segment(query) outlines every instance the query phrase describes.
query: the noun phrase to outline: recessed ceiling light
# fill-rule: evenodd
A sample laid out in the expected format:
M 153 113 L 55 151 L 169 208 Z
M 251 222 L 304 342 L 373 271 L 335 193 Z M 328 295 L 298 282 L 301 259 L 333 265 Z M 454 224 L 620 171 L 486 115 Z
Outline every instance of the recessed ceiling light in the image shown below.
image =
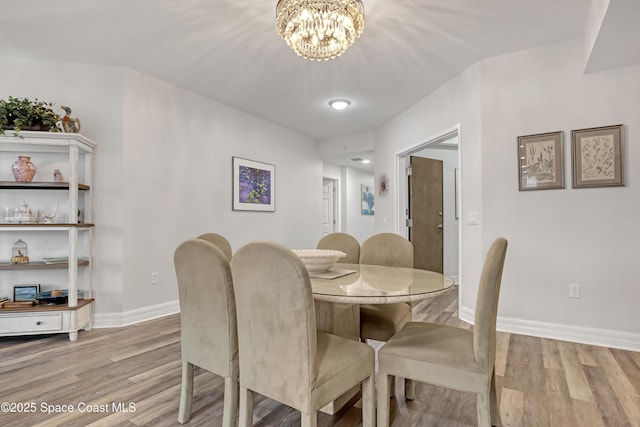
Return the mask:
M 367 159 L 363 159 L 362 162 L 364 164 L 369 164 L 370 162 L 371 161 Z
M 343 110 L 347 108 L 350 104 L 351 103 L 349 100 L 345 99 L 336 99 L 329 101 L 329 105 L 335 110 Z

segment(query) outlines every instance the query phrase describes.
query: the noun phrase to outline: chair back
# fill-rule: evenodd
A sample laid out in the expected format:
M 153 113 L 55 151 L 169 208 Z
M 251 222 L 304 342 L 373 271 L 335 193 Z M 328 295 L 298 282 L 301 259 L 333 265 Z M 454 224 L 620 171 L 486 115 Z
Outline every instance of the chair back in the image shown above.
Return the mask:
M 413 267 L 414 260 L 413 245 L 405 238 L 399 235 L 392 233 L 380 233 L 372 236 L 363 242 L 360 254 L 360 264 L 402 267 Z
M 496 324 L 498 303 L 501 281 L 508 242 L 503 238 L 498 238 L 492 244 L 485 259 L 478 289 L 475 314 L 474 337 L 474 350 L 476 361 L 481 368 L 488 371 L 492 370 L 495 361 L 496 341 Z
M 206 233 L 199 236 L 198 235 L 198 239 L 202 239 L 208 241 L 218 247 L 225 255 L 230 262 L 232 258 L 232 249 L 230 244 L 227 239 L 223 236 L 219 234 L 215 233 Z
M 360 256 L 360 245 L 357 239 L 350 235 L 345 233 L 330 233 L 321 238 L 317 245 L 317 249 L 328 249 L 341 251 L 347 254 L 345 258 L 340 258 L 337 262 L 342 263 L 358 264 Z
M 309 390 L 313 389 L 317 380 L 317 339 L 315 310 L 311 285 L 307 269 L 300 259 L 290 250 L 279 244 L 267 242 L 254 242 L 244 246 L 235 253 L 232 262 L 238 312 L 238 329 L 240 360 L 240 385 L 292 407 L 300 407 L 302 402 L 310 402 Z
M 229 261 L 219 248 L 211 243 L 200 239 L 191 239 L 180 244 L 173 255 L 178 285 L 181 316 L 181 337 L 182 359 L 203 368 L 223 376 L 228 376 L 231 369 L 232 361 L 238 358 L 236 311 L 233 284 Z

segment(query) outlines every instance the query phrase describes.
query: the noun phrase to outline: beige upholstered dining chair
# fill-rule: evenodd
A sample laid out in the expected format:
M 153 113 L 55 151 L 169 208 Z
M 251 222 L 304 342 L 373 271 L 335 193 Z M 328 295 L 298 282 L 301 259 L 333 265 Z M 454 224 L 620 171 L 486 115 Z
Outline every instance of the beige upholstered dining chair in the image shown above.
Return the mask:
M 219 234 L 215 233 L 206 233 L 199 236 L 198 235 L 198 239 L 202 239 L 211 242 L 223 252 L 230 262 L 232 258 L 232 249 L 230 244 L 228 240 L 223 236 Z
M 178 420 L 181 425 L 190 420 L 193 391 L 194 365 L 224 377 L 225 381 L 223 419 L 223 427 L 236 426 L 238 402 L 238 372 L 239 368 L 236 311 L 230 264 L 224 253 L 210 242 L 200 239 L 191 239 L 180 244 L 173 255 L 178 284 L 181 317 L 182 385 Z
M 412 313 L 412 306 L 407 303 L 394 303 L 390 304 L 368 304 L 360 306 L 360 335 L 363 340 L 370 339 L 380 341 L 387 341 L 411 319 Z M 360 264 L 406 267 L 413 267 L 414 258 L 413 245 L 405 237 L 392 233 L 380 233 L 372 236 L 363 242 L 360 255 Z M 414 382 L 408 381 L 405 385 L 405 396 L 409 399 L 414 399 Z M 391 394 L 394 391 L 392 387 Z
M 244 246 L 235 253 L 232 262 L 238 312 L 238 331 L 240 362 L 240 408 L 239 425 L 244 427 L 252 425 L 253 411 L 253 391 L 299 410 L 303 427 L 315 427 L 317 423 L 317 411 L 346 392 L 362 383 L 363 406 L 363 426 L 375 426 L 375 405 L 374 352 L 371 347 L 363 343 L 317 331 L 313 296 L 308 271 L 300 259 L 288 249 L 276 243 L 256 242 Z
M 340 258 L 337 262 L 342 263 L 358 264 L 360 255 L 360 244 L 356 238 L 346 233 L 336 232 L 338 233 L 331 233 L 323 236 L 317 244 L 317 249 L 326 249 L 339 250 L 347 254 L 346 257 Z
M 477 408 L 478 426 L 501 425 L 495 382 L 496 322 L 499 293 L 507 246 L 507 240 L 498 237 L 493 243 L 487 255 L 481 275 L 477 296 L 475 316 L 475 325 L 472 331 L 445 325 L 422 322 L 409 322 L 379 350 L 378 397 L 378 427 L 385 427 L 389 425 L 389 397 L 387 393 L 389 375 L 396 375 L 436 385 L 477 393 Z

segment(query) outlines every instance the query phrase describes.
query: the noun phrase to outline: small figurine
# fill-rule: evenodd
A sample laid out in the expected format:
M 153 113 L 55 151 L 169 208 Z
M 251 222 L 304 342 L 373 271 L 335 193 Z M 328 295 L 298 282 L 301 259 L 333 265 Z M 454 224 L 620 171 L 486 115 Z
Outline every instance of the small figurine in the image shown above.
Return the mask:
M 19 205 L 20 206 L 15 208 L 14 213 L 14 219 L 18 220 L 20 222 L 28 222 L 32 220 L 32 211 L 28 204 L 24 201 Z
M 65 115 L 62 119 L 62 124 L 64 132 L 73 133 L 79 133 L 81 125 L 80 124 L 80 120 L 77 118 L 71 118 L 70 116 L 72 109 L 66 106 L 60 106 L 65 111 Z
M 57 182 L 64 182 L 64 177 L 60 169 L 55 169 L 54 172 L 53 177 L 54 175 L 54 181 Z
M 14 243 L 12 250 L 11 264 L 29 264 L 28 249 L 27 243 L 20 239 Z
M 41 223 L 47 223 L 45 224 L 53 223 L 53 219 L 56 215 L 58 211 L 58 205 L 56 205 L 54 211 L 53 211 L 49 214 L 39 213 L 38 217 L 38 221 Z

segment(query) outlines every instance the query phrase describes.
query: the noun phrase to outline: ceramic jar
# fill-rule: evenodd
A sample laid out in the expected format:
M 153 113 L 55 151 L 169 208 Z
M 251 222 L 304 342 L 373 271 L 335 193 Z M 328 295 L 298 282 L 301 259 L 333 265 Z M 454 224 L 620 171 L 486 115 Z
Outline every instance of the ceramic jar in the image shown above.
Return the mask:
M 12 166 L 13 173 L 14 177 L 17 182 L 31 182 L 36 172 L 36 168 L 34 164 L 30 161 L 30 156 L 18 156 L 18 161 L 14 162 Z

